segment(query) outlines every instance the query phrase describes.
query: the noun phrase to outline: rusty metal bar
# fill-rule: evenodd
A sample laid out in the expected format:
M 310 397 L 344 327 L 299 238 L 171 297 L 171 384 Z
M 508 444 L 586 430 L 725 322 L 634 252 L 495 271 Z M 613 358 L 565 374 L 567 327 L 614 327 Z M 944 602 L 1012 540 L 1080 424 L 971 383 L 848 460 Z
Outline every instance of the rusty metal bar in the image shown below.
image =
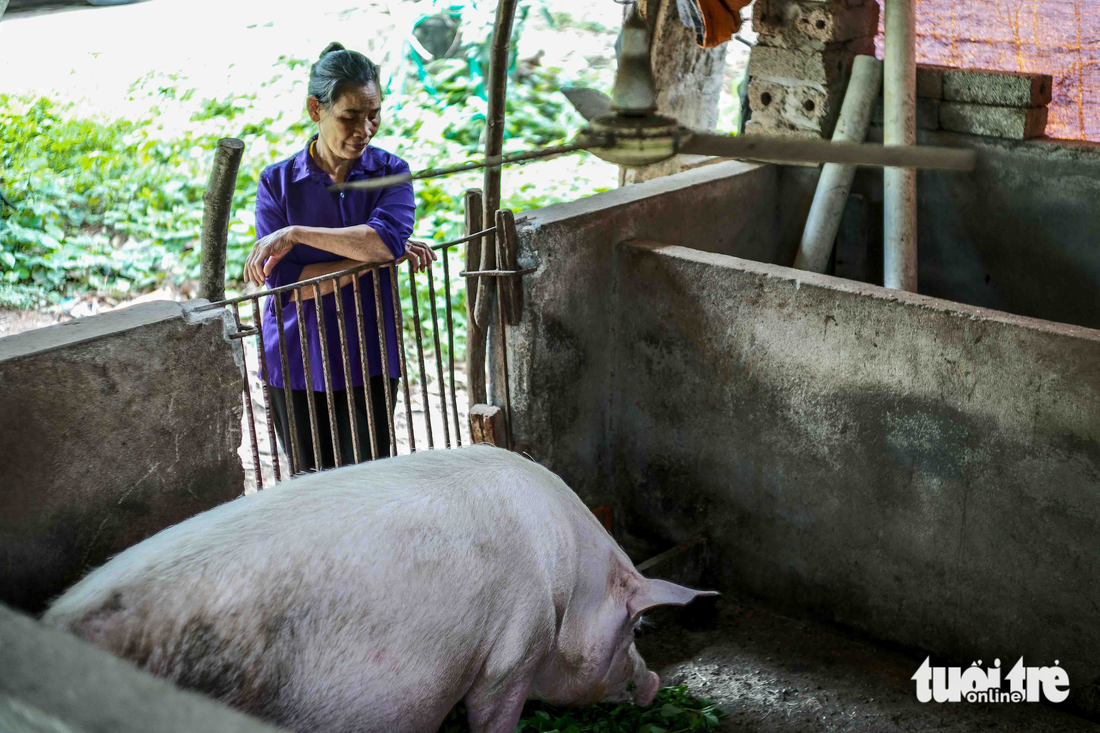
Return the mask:
M 276 294 L 269 297 L 274 298 L 274 307 L 278 314 L 278 341 L 281 362 L 283 387 L 286 406 L 288 416 L 290 449 L 288 457 L 291 463 L 290 472 L 291 476 L 301 472 L 301 459 L 296 430 L 296 417 L 290 387 L 288 354 L 285 341 L 285 316 L 281 296 Z
M 455 360 L 454 331 L 452 315 L 451 295 L 449 281 L 449 250 L 444 250 L 443 262 L 444 283 L 446 306 L 446 317 L 448 344 L 448 362 L 450 381 L 450 389 L 451 403 L 454 422 L 455 442 L 456 446 L 461 447 L 461 435 L 455 384 Z M 446 409 L 444 409 L 444 423 L 447 419 Z M 441 392 L 443 388 L 441 384 Z
M 371 389 L 371 374 L 366 365 L 366 329 L 363 323 L 363 298 L 360 291 L 359 276 L 356 276 L 351 282 L 355 300 L 355 321 L 359 329 L 359 364 L 363 372 L 363 394 L 366 404 L 366 430 L 371 439 L 371 460 L 378 459 L 378 440 L 375 435 L 374 418 L 374 393 Z M 382 379 L 386 380 L 386 365 L 382 364 Z
M 244 376 L 243 395 L 245 400 L 246 412 L 248 420 L 249 435 L 252 448 L 254 467 L 256 474 L 257 490 L 263 490 L 263 477 L 259 454 L 259 449 L 249 382 L 248 369 L 244 368 Z M 234 304 L 233 311 L 236 324 L 240 326 L 239 306 Z
M 434 250 L 445 249 L 455 245 L 465 243 L 482 237 L 486 235 L 494 233 L 496 229 L 495 225 L 484 229 L 464 236 L 457 239 L 437 244 L 429 245 L 425 242 L 421 242 L 418 240 L 409 240 L 417 243 L 424 244 Z
M 371 387 L 367 361 L 366 340 L 359 275 L 353 278 L 353 295 L 355 303 L 361 365 L 365 399 L 371 455 L 371 460 L 378 459 L 378 446 L 373 407 L 373 393 Z M 383 381 L 387 378 L 385 371 L 385 364 L 383 364 Z
M 239 329 L 237 333 L 232 334 L 227 337 L 231 340 L 237 340 L 246 338 L 250 336 L 258 335 L 258 328 L 252 328 L 250 329 Z M 232 304 L 236 306 L 237 302 Z
M 446 384 L 444 380 L 442 356 L 439 334 L 439 326 L 436 302 L 436 294 L 434 286 L 434 270 L 429 266 L 428 275 L 428 284 L 436 365 L 444 435 L 444 445 L 450 449 L 451 443 L 447 411 L 446 390 Z M 430 423 L 432 413 L 428 410 L 428 419 Z M 443 252 L 445 261 L 447 253 Z
M 376 319 L 380 341 L 383 383 L 386 400 L 386 415 L 390 441 L 389 448 L 389 456 L 396 456 L 396 436 L 392 413 L 390 407 L 392 403 L 392 391 L 390 385 L 388 358 L 388 350 L 386 342 L 385 321 L 381 298 L 381 279 L 380 270 L 376 268 L 372 272 L 376 312 Z M 409 417 L 411 431 L 411 413 Z
M 342 299 L 343 293 L 338 283 L 335 292 L 335 305 L 338 324 L 338 330 L 343 364 L 344 386 L 347 397 L 353 452 L 353 461 L 357 464 L 362 461 L 358 430 L 358 420 L 352 384 L 350 361 L 344 310 Z M 364 392 L 369 391 L 369 381 L 364 380 Z
M 320 470 L 321 462 L 321 455 L 314 393 L 306 327 L 303 315 L 303 306 L 300 287 L 294 290 L 294 297 L 297 317 L 302 358 L 313 449 L 313 460 L 314 470 Z M 293 398 L 288 387 L 287 392 L 288 403 Z
M 497 307 L 497 328 L 499 335 L 502 378 L 502 385 L 505 403 L 504 416 L 504 423 L 506 446 L 508 450 L 513 450 L 513 439 L 511 427 L 512 421 L 505 332 L 505 306 L 503 296 L 503 278 L 496 278 Z M 504 211 L 498 210 L 495 215 L 499 230 L 504 228 L 506 215 Z
M 259 306 L 259 297 L 252 299 L 253 317 L 254 321 L 257 325 L 259 373 L 267 423 L 269 441 L 272 458 L 275 482 L 279 482 L 281 478 L 280 463 L 271 407 L 268 379 L 268 374 L 264 340 L 262 328 L 261 313 Z
M 491 270 L 469 271 L 463 271 L 459 273 L 460 276 L 469 278 L 476 277 L 503 277 L 525 275 L 536 271 L 538 267 L 530 267 L 517 270 Z
M 324 323 L 322 295 L 319 284 L 314 283 L 313 287 L 314 295 L 314 302 L 320 346 L 327 407 L 329 417 L 331 442 L 334 456 L 334 465 L 337 469 L 342 465 L 334 398 L 332 389 L 331 366 L 328 352 L 326 328 Z
M 417 289 L 414 264 L 408 260 L 409 281 L 418 361 L 422 386 L 426 424 L 428 448 L 434 448 L 433 434 L 431 420 L 430 400 L 427 385 L 427 375 L 425 365 L 421 325 L 418 304 Z M 411 422 L 411 411 L 409 417 Z
M 398 341 L 401 369 L 401 378 L 403 382 L 410 448 L 410 453 L 416 450 L 412 416 L 410 389 L 407 374 L 406 358 L 402 325 L 402 316 L 399 297 L 399 290 L 396 264 L 390 268 L 391 290 L 393 301 L 395 324 L 395 330 Z
M 261 292 L 205 304 L 194 308 L 195 313 L 226 306 L 262 296 L 291 291 L 298 288 L 364 271 L 393 265 L 390 263 L 364 263 L 339 272 L 331 273 L 263 291 Z M 496 231 L 494 226 L 484 230 L 475 232 L 459 239 L 432 245 L 433 250 L 460 243 L 466 242 Z

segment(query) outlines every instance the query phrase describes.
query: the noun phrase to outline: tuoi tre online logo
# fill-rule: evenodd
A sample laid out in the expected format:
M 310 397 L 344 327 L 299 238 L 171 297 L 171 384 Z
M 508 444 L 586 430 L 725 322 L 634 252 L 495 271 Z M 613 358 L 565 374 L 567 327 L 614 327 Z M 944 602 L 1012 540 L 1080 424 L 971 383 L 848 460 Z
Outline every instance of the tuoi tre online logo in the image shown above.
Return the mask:
M 979 660 L 966 669 L 958 667 L 932 667 L 928 656 L 911 679 L 916 681 L 917 699 L 923 703 L 934 701 L 938 703 L 967 701 L 972 703 L 1029 702 L 1040 702 L 1043 698 L 1054 703 L 1063 702 L 1069 695 L 1069 680 L 1067 672 L 1059 666 L 1056 659 L 1053 667 L 1025 667 L 1022 656 L 1004 677 L 1004 681 L 1009 683 L 1009 690 L 1003 689 L 1001 663 L 999 659 L 994 660 L 994 666 L 983 669 Z

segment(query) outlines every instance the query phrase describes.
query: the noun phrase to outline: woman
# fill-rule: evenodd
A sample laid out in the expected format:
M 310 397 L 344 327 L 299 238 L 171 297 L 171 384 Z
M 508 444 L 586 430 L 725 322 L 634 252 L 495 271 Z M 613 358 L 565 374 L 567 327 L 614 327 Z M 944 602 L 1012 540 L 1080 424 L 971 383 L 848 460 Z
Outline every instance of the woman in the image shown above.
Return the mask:
M 405 161 L 369 144 L 380 127 L 382 100 L 377 66 L 363 55 L 332 42 L 311 69 L 307 105 L 310 118 L 318 124 L 318 131 L 301 152 L 264 170 L 260 179 L 256 205 L 257 240 L 245 266 L 245 276 L 254 283 L 272 288 L 344 270 L 363 263 L 383 263 L 411 259 L 419 269 L 429 268 L 435 256 L 429 247 L 405 241 L 413 230 L 415 205 L 412 186 L 408 183 L 380 190 L 329 192 L 330 185 L 409 172 Z M 344 375 L 333 281 L 323 284 L 321 310 L 325 325 L 341 464 L 355 462 L 346 388 L 353 390 L 362 460 L 371 459 L 367 414 L 368 400 L 375 422 L 377 456 L 389 456 L 388 421 L 392 419 L 394 402 L 386 403 L 384 378 L 389 374 L 391 395 L 396 395 L 400 371 L 399 338 L 395 328 L 390 273 L 385 268 L 379 272 L 388 365 L 382 370 L 373 276 L 370 270 L 360 276 L 361 305 L 366 339 L 365 349 L 360 349 L 354 293 L 350 278 L 340 280 L 351 373 Z M 300 457 L 299 472 L 335 466 L 313 287 L 307 285 L 301 292 L 312 383 L 306 383 L 296 305 L 290 292 L 280 298 L 289 372 L 284 375 L 279 350 L 279 318 L 274 297 L 268 298 L 262 324 L 268 376 L 277 432 L 286 453 L 291 454 L 288 401 L 295 417 L 294 433 Z M 314 454 L 306 390 L 313 390 L 320 447 L 320 460 Z M 370 387 L 363 384 L 361 359 L 365 353 Z

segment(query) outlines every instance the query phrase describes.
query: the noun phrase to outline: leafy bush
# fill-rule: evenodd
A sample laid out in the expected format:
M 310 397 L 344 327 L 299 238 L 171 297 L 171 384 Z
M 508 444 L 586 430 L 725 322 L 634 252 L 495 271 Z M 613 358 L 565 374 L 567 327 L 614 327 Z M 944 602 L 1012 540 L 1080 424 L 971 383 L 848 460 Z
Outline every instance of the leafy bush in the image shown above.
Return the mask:
M 227 275 L 230 290 L 245 287 L 239 278 L 255 238 L 254 205 L 260 172 L 267 166 L 298 152 L 313 129 L 303 112 L 307 61 L 283 57 L 276 63 L 292 73 L 280 73 L 255 93 L 200 100 L 194 89 L 181 89 L 177 78 L 150 74 L 134 83 L 132 91 L 152 99 L 148 115 L 136 120 L 112 119 L 83 114 L 77 105 L 41 98 L 0 95 L 0 188 L 12 205 L 3 204 L 0 220 L 0 305 L 23 307 L 55 303 L 91 290 L 116 296 L 153 289 L 167 281 L 180 285 L 198 277 L 203 194 L 217 139 L 230 135 L 247 143 L 235 190 L 228 242 Z M 448 59 L 429 64 L 425 79 L 407 78 L 403 93 L 389 96 L 378 145 L 407 159 L 414 170 L 479 158 L 486 102 L 478 96 L 480 78 L 473 78 L 466 60 Z M 554 69 L 528 71 L 510 83 L 507 110 L 506 151 L 564 142 L 584 124 L 557 90 L 561 84 Z M 439 242 L 461 236 L 463 228 L 463 190 L 480 184 L 480 173 L 417 182 L 417 238 Z M 523 186 L 507 194 L 502 205 L 518 211 L 603 190 L 589 180 L 570 178 Z M 455 247 L 450 260 L 452 306 L 459 340 L 465 331 L 464 284 L 459 281 L 464 247 Z M 441 263 L 436 263 L 437 305 L 442 323 L 445 305 Z M 421 275 L 421 317 L 427 314 L 427 288 Z M 167 120 L 189 109 L 189 117 L 173 128 Z M 412 317 L 407 283 L 402 292 L 405 315 Z

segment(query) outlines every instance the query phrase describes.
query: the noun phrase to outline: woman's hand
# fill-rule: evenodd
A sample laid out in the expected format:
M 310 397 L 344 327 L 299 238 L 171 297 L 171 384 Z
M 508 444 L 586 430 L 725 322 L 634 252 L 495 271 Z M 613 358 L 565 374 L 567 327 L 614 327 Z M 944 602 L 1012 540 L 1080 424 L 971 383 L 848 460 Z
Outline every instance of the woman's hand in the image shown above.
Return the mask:
M 244 267 L 244 278 L 258 286 L 263 286 L 265 279 L 281 259 L 287 255 L 298 242 L 292 225 L 278 230 L 256 241 Z
M 433 261 L 438 258 L 429 245 L 409 240 L 406 245 L 406 254 L 402 257 L 401 261 L 411 261 L 415 270 L 424 271 L 431 267 Z

